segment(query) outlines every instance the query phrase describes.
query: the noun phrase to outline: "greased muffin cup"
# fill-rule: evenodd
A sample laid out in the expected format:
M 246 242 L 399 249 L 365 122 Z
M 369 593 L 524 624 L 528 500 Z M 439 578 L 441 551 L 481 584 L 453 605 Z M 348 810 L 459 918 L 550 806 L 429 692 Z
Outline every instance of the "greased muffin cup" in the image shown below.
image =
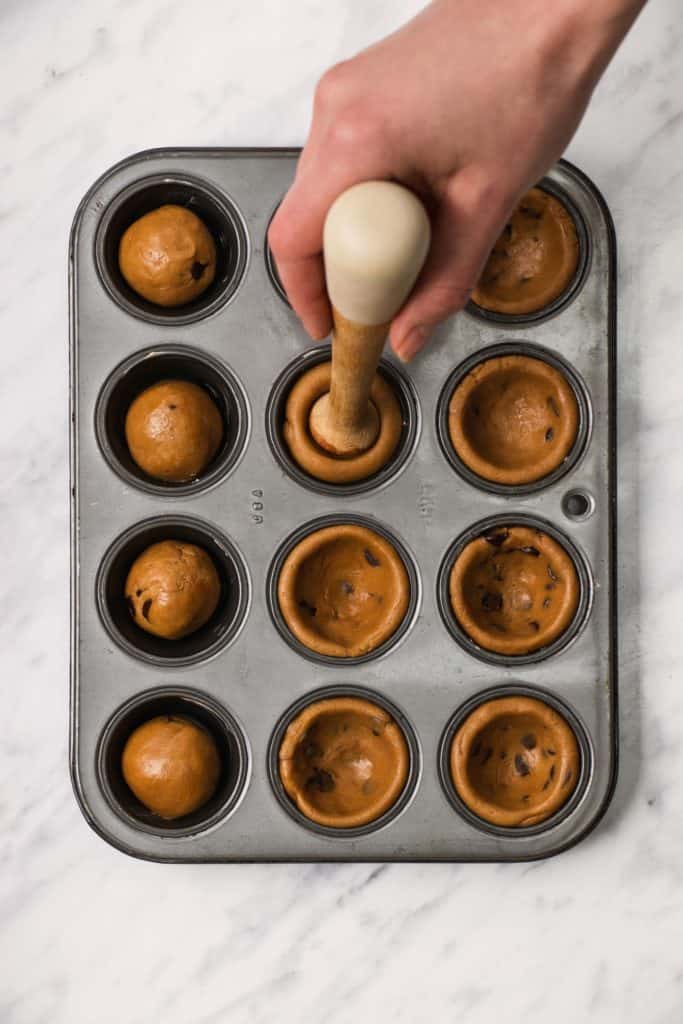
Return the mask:
M 559 163 L 539 185 L 564 203 L 576 223 L 580 259 L 565 292 L 536 313 L 514 314 L 476 309 L 441 326 L 426 357 L 403 367 L 386 347 L 377 374 L 399 406 L 400 436 L 384 465 L 344 480 L 318 479 L 293 459 L 286 440 L 287 400 L 309 371 L 319 383 L 330 357 L 330 343 L 311 345 L 287 300 L 265 239 L 272 215 L 294 176 L 296 150 L 164 150 L 136 155 L 106 173 L 84 197 L 71 238 L 72 590 L 71 769 L 75 792 L 88 822 L 105 840 L 132 856 L 169 862 L 334 861 L 512 861 L 549 856 L 577 842 L 599 821 L 612 793 L 617 753 L 614 357 L 615 344 L 614 241 L 608 212 L 595 189 L 577 169 Z M 467 716 L 497 699 L 538 699 L 566 722 L 576 739 L 578 781 L 556 808 L 542 805 L 556 785 L 537 750 L 543 717 L 532 719 L 538 734 L 513 726 L 515 751 L 491 742 L 524 808 L 519 823 L 497 824 L 482 803 L 494 759 L 479 748 L 461 797 L 451 774 L 452 741 Z M 207 288 L 188 303 L 169 308 L 148 302 L 129 288 L 115 259 L 122 234 L 133 221 L 167 204 L 187 208 L 206 224 L 216 246 L 215 276 Z M 169 410 L 167 450 L 149 472 L 134 459 L 126 439 L 126 416 L 140 395 L 171 380 L 197 387 L 219 411 L 223 439 L 211 455 L 212 438 L 199 437 L 203 463 L 186 479 L 158 479 L 152 471 L 184 453 L 171 448 L 175 410 Z M 207 621 L 183 635 L 159 636 L 140 626 L 126 604 L 126 580 L 136 558 L 159 543 L 177 552 L 149 585 L 159 601 L 195 577 L 179 555 L 190 545 L 203 550 L 218 574 L 221 594 Z M 513 551 L 502 580 L 489 579 L 498 557 L 472 564 L 474 591 L 491 605 L 483 620 L 510 629 L 518 620 L 495 601 L 514 594 L 525 629 L 522 652 L 490 650 L 467 633 L 452 607 L 449 584 L 456 557 L 474 540 L 509 528 Z M 135 729 L 156 719 L 170 727 L 150 737 L 173 788 L 160 796 L 145 789 L 147 754 L 129 777 L 156 812 L 143 804 L 125 780 L 121 755 Z M 544 633 L 562 588 L 546 591 L 546 547 L 534 530 L 562 548 L 576 577 L 576 608 L 568 607 L 554 638 Z M 482 431 L 469 431 L 476 456 L 453 446 L 448 413 L 456 389 L 471 379 L 466 407 L 482 394 L 491 413 Z M 519 465 L 504 450 L 521 406 L 529 443 Z M 202 774 L 205 732 L 210 732 L 222 763 L 217 783 Z M 181 436 L 190 437 L 204 414 L 191 404 L 178 421 Z M 287 617 L 278 600 L 278 582 L 286 562 L 292 571 Z M 279 755 L 287 736 L 293 741 L 290 778 L 282 778 Z M 566 402 L 547 442 L 549 397 Z M 144 620 L 148 580 L 128 594 Z M 520 606 L 540 595 L 540 618 Z M 169 755 L 176 726 L 182 760 Z M 186 593 L 175 604 L 193 620 Z

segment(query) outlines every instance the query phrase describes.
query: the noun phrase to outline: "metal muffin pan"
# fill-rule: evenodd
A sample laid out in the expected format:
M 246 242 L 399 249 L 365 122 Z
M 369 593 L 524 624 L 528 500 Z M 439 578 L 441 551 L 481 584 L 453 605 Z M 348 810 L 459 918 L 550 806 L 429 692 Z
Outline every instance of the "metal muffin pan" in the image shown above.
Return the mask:
M 298 150 L 158 150 L 135 155 L 107 172 L 85 196 L 75 217 L 70 246 L 72 469 L 72 627 L 70 764 L 75 791 L 86 819 L 103 838 L 130 855 L 161 861 L 516 861 L 548 856 L 576 843 L 599 821 L 613 792 L 618 754 L 615 551 L 615 241 L 610 215 L 599 193 L 579 170 L 561 161 L 542 183 L 568 203 L 579 225 L 581 265 L 567 296 L 541 317 L 500 320 L 473 307 L 444 326 L 426 353 L 406 368 L 385 353 L 382 372 L 397 381 L 404 417 L 403 444 L 392 466 L 366 485 L 335 488 L 308 479 L 289 460 L 279 435 L 285 390 L 297 373 L 322 357 L 326 348 L 311 345 L 278 288 L 266 242 L 267 225 L 293 177 Z M 294 535 L 345 516 L 372 524 L 399 543 L 412 583 L 411 608 L 401 631 L 376 654 L 347 662 L 304 656 L 283 628 L 273 604 L 273 570 Z M 489 658 L 458 636 L 443 601 L 443 576 L 460 540 L 491 522 L 546 522 L 577 556 L 582 589 L 579 616 L 566 640 L 530 659 Z M 537 486 L 499 491 L 466 474 L 448 449 L 443 406 L 463 368 L 501 347 L 546 358 L 567 368 L 580 405 L 580 440 L 563 467 Z M 581 782 L 565 808 L 547 823 L 527 830 L 488 827 L 463 807 L 444 773 L 447 746 L 464 711 L 486 695 L 538 692 L 565 713 L 577 733 L 581 755 Z M 372 826 L 346 832 L 304 824 L 279 785 L 276 768 L 278 741 L 292 712 L 322 694 L 366 694 L 393 711 L 409 742 L 411 764 L 408 784 L 396 807 Z M 131 394 L 170 373 L 196 380 L 213 392 L 226 423 L 226 443 L 201 481 L 174 487 L 146 479 L 132 463 L 122 442 L 123 415 Z M 219 244 L 219 272 L 208 296 L 174 312 L 149 306 L 125 290 L 114 260 L 117 236 L 131 220 L 163 202 L 183 202 L 204 216 Z M 138 804 L 120 778 L 120 751 L 130 729 L 150 716 L 172 712 L 190 715 L 215 733 L 224 761 L 219 789 L 209 805 L 177 823 L 162 823 Z M 222 604 L 200 635 L 174 646 L 143 635 L 123 614 L 119 586 L 131 557 L 149 541 L 175 535 L 198 540 L 213 554 L 223 581 Z

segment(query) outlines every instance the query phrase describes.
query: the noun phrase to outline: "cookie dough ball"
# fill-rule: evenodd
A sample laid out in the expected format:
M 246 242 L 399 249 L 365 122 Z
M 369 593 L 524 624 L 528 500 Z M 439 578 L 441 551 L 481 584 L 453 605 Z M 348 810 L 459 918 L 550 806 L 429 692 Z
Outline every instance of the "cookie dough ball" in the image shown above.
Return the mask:
M 135 623 L 147 632 L 166 639 L 179 639 L 196 631 L 210 619 L 218 604 L 221 590 L 219 577 L 213 562 L 205 550 L 193 544 L 182 541 L 166 540 L 150 546 L 135 560 L 127 576 L 124 593 Z
M 169 204 L 147 213 L 129 226 L 122 236 L 119 247 L 119 265 L 122 275 L 133 290 L 149 302 L 165 307 L 178 307 L 195 300 L 207 289 L 214 279 L 216 267 L 216 250 L 214 240 L 204 223 L 191 211 L 183 207 Z
M 145 390 L 133 401 L 126 415 L 125 426 L 126 439 L 131 456 L 138 466 L 152 478 L 169 482 L 184 482 L 198 477 L 213 459 L 223 439 L 223 421 L 216 405 L 204 389 L 191 382 L 179 380 L 170 380 L 155 384 Z
M 221 771 L 221 763 L 214 739 L 204 728 L 181 716 L 163 715 L 152 719 L 135 729 L 127 741 L 122 754 L 122 772 L 126 783 L 140 802 L 152 812 L 167 820 L 179 818 L 191 813 L 206 803 L 215 791 Z
M 573 731 L 564 718 L 544 701 L 525 696 L 512 696 L 486 701 L 473 711 L 456 732 L 450 751 L 450 771 L 456 792 L 473 813 L 491 824 L 507 827 L 522 827 L 541 823 L 557 812 L 567 801 L 575 789 L 579 778 L 580 762 L 579 748 Z
M 578 608 L 580 588 L 577 572 L 572 559 L 564 547 L 548 535 L 534 528 L 512 525 L 498 528 L 469 542 L 457 557 L 451 571 L 449 589 L 452 609 L 461 627 L 476 644 L 489 651 L 512 656 L 530 653 L 547 646 L 561 636 L 571 624 Z
M 465 464 L 480 477 L 504 485 L 522 485 L 542 479 L 564 462 L 575 443 L 579 424 L 578 404 L 573 389 L 559 370 L 540 359 L 514 354 L 488 359 L 475 366 L 460 382 L 454 391 L 449 404 L 448 421 L 450 438 L 456 452 Z
M 579 243 L 574 220 L 563 204 L 549 193 L 539 188 L 533 188 L 524 196 L 493 248 L 478 284 L 472 294 L 472 301 L 484 309 L 504 314 L 521 315 L 538 312 L 556 300 L 566 289 L 576 273 L 579 256 Z
M 410 590 L 409 578 L 401 557 L 386 539 L 368 528 L 355 524 L 339 524 L 314 531 L 297 544 L 284 561 L 278 580 L 278 601 L 285 622 L 296 638 L 308 648 L 323 655 L 342 658 L 359 656 L 373 650 L 390 638 L 400 625 L 408 609 Z
M 285 790 L 301 812 L 312 821 L 328 827 L 344 828 L 357 827 L 377 819 L 393 806 L 404 788 L 408 774 L 409 758 L 407 744 L 401 729 L 384 709 L 367 700 L 353 697 L 338 697 L 315 702 L 304 709 L 288 726 L 279 751 L 279 772 Z

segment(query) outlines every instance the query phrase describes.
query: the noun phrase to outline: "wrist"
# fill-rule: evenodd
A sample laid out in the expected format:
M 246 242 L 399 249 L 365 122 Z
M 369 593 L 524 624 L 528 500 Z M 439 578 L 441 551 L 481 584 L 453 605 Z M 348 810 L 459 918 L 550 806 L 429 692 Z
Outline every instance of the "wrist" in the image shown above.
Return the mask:
M 556 0 L 557 28 L 572 49 L 590 88 L 594 86 L 645 5 L 646 0 Z

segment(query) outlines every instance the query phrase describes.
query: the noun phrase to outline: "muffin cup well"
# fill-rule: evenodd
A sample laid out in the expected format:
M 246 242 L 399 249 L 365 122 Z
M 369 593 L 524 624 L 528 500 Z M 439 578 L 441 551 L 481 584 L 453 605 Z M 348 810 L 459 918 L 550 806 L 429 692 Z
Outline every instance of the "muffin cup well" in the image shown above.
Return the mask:
M 309 692 L 298 700 L 287 709 L 277 723 L 269 741 L 267 757 L 267 770 L 271 786 L 277 799 L 286 812 L 296 823 L 321 836 L 352 839 L 371 834 L 387 826 L 401 814 L 412 800 L 418 785 L 421 773 L 420 749 L 415 731 L 405 715 L 390 701 L 382 695 L 370 689 L 353 685 L 334 685 Z M 383 814 L 375 820 L 364 825 L 347 828 L 330 827 L 316 823 L 301 812 L 287 794 L 281 779 L 279 769 L 279 752 L 288 726 L 302 711 L 313 703 L 336 697 L 355 697 L 375 704 L 387 712 L 402 731 L 408 750 L 409 763 L 406 783 L 394 804 Z
M 395 648 L 404 638 L 415 620 L 420 600 L 420 586 L 418 572 L 414 560 L 403 543 L 387 528 L 370 517 L 351 513 L 326 515 L 308 522 L 288 536 L 277 551 L 268 571 L 266 583 L 266 598 L 270 614 L 277 630 L 289 646 L 304 658 L 319 664 L 334 666 L 350 666 L 361 665 L 377 659 Z M 292 633 L 282 614 L 278 598 L 278 583 L 281 569 L 288 555 L 306 537 L 326 527 L 355 524 L 375 532 L 392 546 L 402 562 L 408 576 L 409 590 L 408 606 L 405 615 L 393 634 L 371 651 L 361 655 L 350 657 L 336 657 L 316 652 L 305 645 Z
M 454 369 L 447 379 L 438 399 L 436 417 L 436 428 L 440 446 L 445 457 L 456 472 L 471 485 L 489 493 L 504 495 L 508 497 L 532 494 L 551 486 L 575 468 L 587 448 L 590 439 L 592 423 L 592 410 L 587 388 L 579 375 L 566 361 L 553 352 L 539 345 L 526 342 L 510 342 L 497 344 L 477 350 Z M 523 484 L 502 484 L 479 476 L 460 458 L 453 445 L 449 430 L 449 404 L 455 389 L 475 367 L 489 360 L 512 355 L 524 356 L 544 362 L 563 375 L 573 392 L 578 408 L 578 426 L 574 444 L 565 459 L 550 473 L 538 480 Z
M 113 542 L 103 557 L 96 579 L 96 598 L 99 613 L 104 626 L 111 637 L 126 653 L 145 662 L 165 667 L 188 666 L 210 658 L 236 638 L 245 620 L 250 600 L 249 578 L 244 560 L 233 543 L 212 524 L 194 517 L 179 515 L 164 515 L 145 520 L 130 527 Z M 182 540 L 202 547 L 212 559 L 221 581 L 221 594 L 218 606 L 208 622 L 194 633 L 177 640 L 167 640 L 146 632 L 137 626 L 130 614 L 124 594 L 124 585 L 132 563 L 149 546 L 162 540 Z
M 108 377 L 98 397 L 95 413 L 95 432 L 102 454 L 112 469 L 127 483 L 147 493 L 165 497 L 180 497 L 201 493 L 225 478 L 236 466 L 244 452 L 249 431 L 249 417 L 247 401 L 243 388 L 231 370 L 214 356 L 195 348 L 180 344 L 165 344 L 144 349 L 130 356 L 116 367 Z M 189 381 L 200 386 L 210 395 L 222 416 L 224 433 L 220 448 L 202 474 L 193 480 L 177 483 L 154 479 L 142 470 L 133 459 L 126 443 L 125 426 L 126 415 L 132 402 L 145 389 L 161 381 L 172 379 Z
M 492 516 L 475 524 L 462 533 L 449 547 L 440 566 L 437 579 L 437 601 L 443 622 L 454 640 L 467 652 L 482 661 L 495 665 L 510 667 L 539 663 L 557 654 L 575 640 L 588 619 L 593 602 L 593 586 L 591 572 L 585 558 L 570 540 L 550 523 L 542 519 L 522 513 L 506 513 Z M 525 654 L 502 654 L 482 648 L 467 634 L 458 621 L 451 605 L 449 589 L 451 571 L 456 559 L 470 541 L 506 526 L 519 526 L 528 527 L 545 533 L 563 547 L 572 561 L 578 577 L 579 589 L 578 605 L 571 621 L 563 633 L 547 646 Z
M 416 391 L 410 379 L 391 362 L 382 357 L 377 371 L 392 388 L 399 404 L 403 423 L 400 439 L 390 459 L 378 472 L 365 479 L 346 484 L 327 483 L 312 476 L 303 470 L 292 456 L 283 435 L 286 402 L 290 392 L 297 380 L 314 367 L 331 360 L 331 345 L 328 343 L 308 350 L 291 362 L 278 377 L 269 396 L 266 411 L 266 434 L 275 459 L 289 476 L 302 486 L 317 493 L 338 497 L 364 494 L 380 488 L 394 480 L 406 465 L 414 451 L 420 431 L 420 410 Z
M 113 300 L 126 312 L 150 323 L 175 326 L 192 323 L 210 315 L 226 304 L 236 292 L 245 271 L 248 257 L 248 236 L 244 220 L 232 200 L 208 182 L 188 175 L 158 174 L 137 181 L 123 189 L 111 202 L 104 212 L 95 240 L 95 260 L 102 283 Z M 165 308 L 148 301 L 136 293 L 125 280 L 119 268 L 118 254 L 121 237 L 130 225 L 144 215 L 168 203 L 187 208 L 199 217 L 212 235 L 216 248 L 216 268 L 213 282 L 198 298 L 182 306 Z
M 578 295 L 587 277 L 591 261 L 591 244 L 589 231 L 581 212 L 562 188 L 548 178 L 543 178 L 537 187 L 555 197 L 565 208 L 572 218 L 576 229 L 579 249 L 577 266 L 573 277 L 565 289 L 554 300 L 535 312 L 520 314 L 507 314 L 485 309 L 470 299 L 466 307 L 466 312 L 476 318 L 502 326 L 517 326 L 539 324 L 562 312 Z
M 175 838 L 194 835 L 207 830 L 223 820 L 235 810 L 245 790 L 249 775 L 249 749 L 242 730 L 232 715 L 214 699 L 201 692 L 186 687 L 161 687 L 141 692 L 128 701 L 110 717 L 98 742 L 96 761 L 98 782 L 110 806 L 126 823 L 139 830 L 162 837 Z M 207 730 L 215 741 L 221 764 L 221 770 L 216 790 L 210 799 L 195 811 L 178 819 L 166 820 L 151 812 L 137 799 L 124 780 L 121 763 L 123 751 L 128 738 L 136 728 L 159 715 L 175 715 L 184 717 Z
M 571 708 L 553 694 L 541 688 L 522 684 L 512 683 L 492 687 L 479 692 L 459 707 L 449 720 L 439 743 L 437 768 L 441 784 L 447 800 L 460 816 L 478 829 L 491 835 L 506 838 L 523 838 L 538 835 L 552 829 L 575 811 L 584 796 L 593 773 L 593 759 L 592 746 L 585 728 Z M 473 711 L 488 701 L 512 696 L 525 696 L 541 701 L 558 713 L 565 721 L 574 734 L 579 750 L 579 775 L 577 783 L 568 800 L 554 814 L 538 824 L 523 826 L 507 826 L 495 825 L 476 815 L 462 800 L 456 789 L 452 778 L 450 761 L 452 745 L 457 731 Z

